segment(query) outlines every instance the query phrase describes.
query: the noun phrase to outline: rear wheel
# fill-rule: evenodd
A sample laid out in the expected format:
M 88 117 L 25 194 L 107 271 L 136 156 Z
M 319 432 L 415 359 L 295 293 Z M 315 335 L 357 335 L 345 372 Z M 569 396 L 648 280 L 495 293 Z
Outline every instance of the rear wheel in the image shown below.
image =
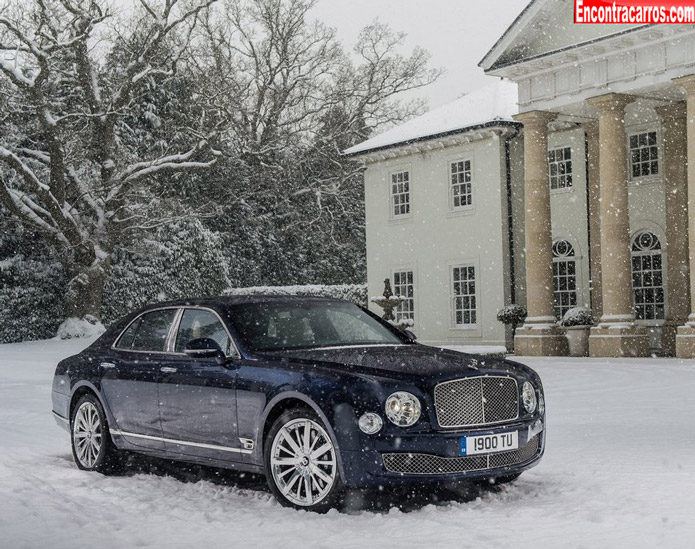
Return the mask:
M 93 394 L 86 394 L 80 398 L 74 409 L 71 421 L 71 434 L 73 455 L 76 464 L 81 470 L 95 471 L 105 474 L 115 473 L 120 469 L 121 463 L 120 454 L 114 445 L 111 439 L 105 414 L 99 401 Z
M 303 408 L 285 412 L 274 422 L 265 440 L 264 450 L 265 472 L 270 489 L 281 504 L 285 506 L 319 512 L 325 512 L 336 504 L 343 490 L 343 485 L 337 465 L 337 451 L 320 418 L 311 410 Z

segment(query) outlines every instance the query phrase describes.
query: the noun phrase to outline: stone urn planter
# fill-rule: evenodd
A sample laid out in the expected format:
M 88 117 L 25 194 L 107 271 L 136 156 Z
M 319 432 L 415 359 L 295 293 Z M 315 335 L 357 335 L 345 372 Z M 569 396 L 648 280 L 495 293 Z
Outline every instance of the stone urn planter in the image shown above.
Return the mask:
M 589 340 L 590 330 L 594 323 L 594 319 L 589 309 L 577 307 L 567 311 L 560 323 L 566 330 L 566 338 L 568 342 L 569 351 L 569 355 L 573 357 L 584 357 L 589 355 Z
M 591 325 L 585 326 L 576 326 L 566 327 L 566 331 L 565 335 L 568 342 L 569 352 L 569 356 L 576 357 L 585 357 L 589 355 L 589 338 Z

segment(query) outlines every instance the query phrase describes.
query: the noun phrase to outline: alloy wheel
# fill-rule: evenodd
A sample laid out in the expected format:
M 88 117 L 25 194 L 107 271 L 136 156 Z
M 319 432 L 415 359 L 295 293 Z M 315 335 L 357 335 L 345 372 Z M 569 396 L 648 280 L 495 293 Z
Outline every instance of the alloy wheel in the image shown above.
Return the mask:
M 97 462 L 102 446 L 102 425 L 98 410 L 92 402 L 86 401 L 81 404 L 75 414 L 73 425 L 73 434 L 75 453 L 77 458 L 82 466 L 88 469 L 94 468 Z
M 320 424 L 310 418 L 299 418 L 290 421 L 283 425 L 273 439 L 270 458 L 271 472 L 274 483 L 286 499 L 298 506 L 307 507 L 314 506 L 327 497 L 336 481 L 337 469 L 335 448 L 328 434 Z

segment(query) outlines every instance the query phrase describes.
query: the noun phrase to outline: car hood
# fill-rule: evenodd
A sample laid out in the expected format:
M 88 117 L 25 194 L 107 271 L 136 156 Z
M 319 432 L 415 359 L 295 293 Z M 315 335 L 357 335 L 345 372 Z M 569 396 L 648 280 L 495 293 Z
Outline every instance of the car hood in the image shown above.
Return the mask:
M 422 377 L 447 377 L 455 375 L 467 376 L 484 374 L 488 371 L 519 373 L 524 367 L 505 360 L 489 357 L 469 354 L 419 344 L 415 345 L 381 345 L 350 347 L 339 347 L 286 351 L 278 351 L 264 354 L 277 358 L 281 357 L 293 362 L 327 363 L 351 367 L 364 373 L 393 377 L 402 375 Z

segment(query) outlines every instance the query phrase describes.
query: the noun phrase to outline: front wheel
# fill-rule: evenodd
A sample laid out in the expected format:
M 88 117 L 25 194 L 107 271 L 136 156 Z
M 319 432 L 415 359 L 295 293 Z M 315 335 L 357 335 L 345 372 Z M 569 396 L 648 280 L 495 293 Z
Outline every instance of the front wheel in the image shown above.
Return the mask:
M 81 470 L 95 471 L 105 474 L 113 473 L 120 469 L 120 456 L 111 439 L 105 414 L 99 401 L 93 394 L 85 394 L 77 403 L 74 409 L 71 422 L 71 435 L 73 455 L 76 464 Z
M 270 489 L 281 504 L 285 506 L 319 512 L 326 512 L 337 503 L 343 490 L 343 485 L 337 465 L 337 451 L 320 418 L 311 410 L 304 408 L 285 412 L 274 422 L 265 440 L 264 451 L 265 472 Z

